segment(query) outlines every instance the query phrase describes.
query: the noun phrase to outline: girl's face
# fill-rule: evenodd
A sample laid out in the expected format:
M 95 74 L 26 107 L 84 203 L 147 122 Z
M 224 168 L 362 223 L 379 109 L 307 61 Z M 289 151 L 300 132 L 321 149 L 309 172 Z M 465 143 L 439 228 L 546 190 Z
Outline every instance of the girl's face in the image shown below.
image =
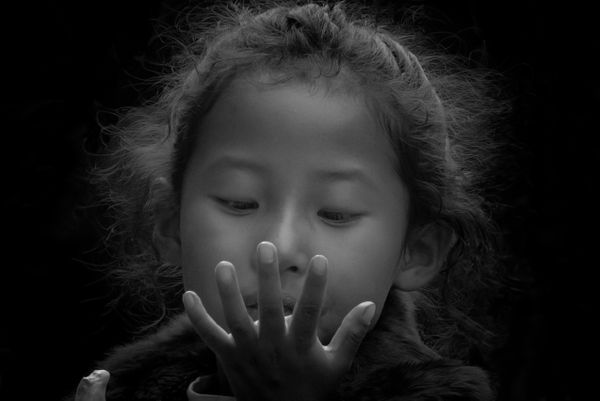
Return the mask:
M 198 139 L 184 175 L 179 225 L 180 253 L 185 289 L 197 291 L 211 316 L 222 326 L 226 327 L 213 270 L 219 261 L 228 260 L 235 266 L 244 299 L 254 299 L 258 290 L 256 246 L 263 241 L 271 241 L 278 249 L 282 294 L 293 302 L 301 294 L 309 260 L 318 253 L 328 258 L 328 282 L 318 336 L 326 344 L 338 328 L 344 316 L 355 306 L 364 301 L 373 301 L 377 306 L 377 319 L 398 272 L 407 225 L 409 199 L 407 189 L 394 170 L 394 156 L 385 136 L 362 103 L 348 96 L 328 95 L 299 84 L 261 88 L 246 82 L 235 81 L 223 94 L 197 128 Z M 257 319 L 255 308 L 248 308 L 252 318 Z

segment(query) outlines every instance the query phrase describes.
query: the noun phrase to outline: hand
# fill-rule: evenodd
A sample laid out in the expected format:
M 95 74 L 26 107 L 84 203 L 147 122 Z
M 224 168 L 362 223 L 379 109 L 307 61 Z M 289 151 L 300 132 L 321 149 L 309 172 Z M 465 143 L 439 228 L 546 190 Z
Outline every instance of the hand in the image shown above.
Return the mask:
M 317 255 L 311 259 L 302 294 L 296 305 L 292 316 L 284 318 L 276 247 L 270 243 L 260 243 L 259 248 L 258 308 L 260 320 L 255 323 L 249 315 L 240 292 L 234 266 L 228 262 L 221 262 L 215 267 L 216 279 L 226 319 L 231 335 L 218 325 L 207 312 L 198 296 L 192 291 L 187 291 L 183 297 L 186 310 L 198 334 L 215 353 L 237 400 L 276 400 L 280 401 L 303 400 L 315 401 L 328 399 L 335 391 L 342 377 L 349 367 L 374 315 L 375 303 L 363 302 L 352 309 L 346 316 L 329 344 L 324 347 L 316 335 L 326 286 L 327 258 Z
M 105 401 L 106 388 L 110 375 L 108 371 L 104 370 L 95 370 L 88 376 L 83 378 L 80 382 L 76 390 L 75 401 Z

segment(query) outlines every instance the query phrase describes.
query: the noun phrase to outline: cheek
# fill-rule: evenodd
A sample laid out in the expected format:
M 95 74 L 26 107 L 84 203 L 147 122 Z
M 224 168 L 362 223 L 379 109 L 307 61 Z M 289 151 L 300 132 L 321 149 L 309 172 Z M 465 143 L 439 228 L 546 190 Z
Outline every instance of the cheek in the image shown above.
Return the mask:
M 372 292 L 371 284 L 378 286 L 392 281 L 401 256 L 404 237 L 403 230 L 374 221 L 340 240 L 333 244 L 328 250 L 334 264 L 332 273 L 343 282 L 354 283 L 365 288 L 364 292 Z
M 196 268 L 209 266 L 212 271 L 219 261 L 226 260 L 231 262 L 237 267 L 243 266 L 246 262 L 249 249 L 249 231 L 238 225 L 232 225 L 226 216 L 208 202 L 199 202 L 191 207 L 182 208 L 181 220 L 180 224 L 182 249 L 184 268 L 188 265 L 195 266 Z
M 243 288 L 252 284 L 253 278 L 248 268 L 250 264 L 250 257 L 254 248 L 247 237 L 247 232 L 238 228 L 237 230 L 231 229 L 223 215 L 215 211 L 211 205 L 197 203 L 190 207 L 182 207 L 180 227 L 182 258 L 183 280 L 185 289 L 197 292 L 208 312 L 220 326 L 227 328 L 215 279 L 214 270 L 218 262 L 226 260 L 234 264 L 237 272 L 239 284 Z
M 329 286 L 335 303 L 342 305 L 349 310 L 358 304 L 365 301 L 373 301 L 380 307 L 379 303 L 385 300 L 395 278 L 396 266 L 395 258 L 375 252 L 367 252 L 366 250 L 361 253 L 349 253 L 347 257 L 341 258 L 332 266 L 329 278 Z
M 397 268 L 400 259 L 403 240 L 403 233 L 399 230 L 393 230 L 379 224 L 376 228 L 372 226 L 366 227 L 364 231 L 346 240 L 345 245 L 330 249 L 330 268 L 328 276 L 328 298 L 331 309 L 331 326 L 339 325 L 344 316 L 353 308 L 360 303 L 366 301 L 374 301 L 377 307 L 377 317 L 381 310 L 396 276 Z

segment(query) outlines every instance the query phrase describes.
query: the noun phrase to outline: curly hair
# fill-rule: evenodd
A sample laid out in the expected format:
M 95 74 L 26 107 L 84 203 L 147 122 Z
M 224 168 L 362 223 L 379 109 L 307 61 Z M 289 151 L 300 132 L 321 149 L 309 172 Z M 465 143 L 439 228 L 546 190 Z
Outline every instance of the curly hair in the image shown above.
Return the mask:
M 178 296 L 182 291 L 180 268 L 163 263 L 156 246 L 154 229 L 161 214 L 178 208 L 182 177 L 195 139 L 191 128 L 208 112 L 218 96 L 231 81 L 243 75 L 258 74 L 269 76 L 273 85 L 293 81 L 314 85 L 320 77 L 346 91 L 363 95 L 398 156 L 397 172 L 411 193 L 409 233 L 428 224 L 440 224 L 452 229 L 457 238 L 441 275 L 416 297 L 417 320 L 425 342 L 443 355 L 467 359 L 472 351 L 485 345 L 490 334 L 485 319 L 485 300 L 495 281 L 498 232 L 493 222 L 485 199 L 486 177 L 493 164 L 495 122 L 506 106 L 494 96 L 495 87 L 488 72 L 469 66 L 457 56 L 449 56 L 416 33 L 410 24 L 393 23 L 365 8 L 345 3 L 325 4 L 261 1 L 246 5 L 235 3 L 186 10 L 173 32 L 162 36 L 177 49 L 166 65 L 168 70 L 157 82 L 158 93 L 143 105 L 120 111 L 118 123 L 102 128 L 110 142 L 91 175 L 112 218 L 106 240 L 117 261 L 108 272 L 117 279 L 129 303 L 136 301 L 140 314 L 155 323 L 180 309 Z M 163 180 L 171 185 L 155 185 Z

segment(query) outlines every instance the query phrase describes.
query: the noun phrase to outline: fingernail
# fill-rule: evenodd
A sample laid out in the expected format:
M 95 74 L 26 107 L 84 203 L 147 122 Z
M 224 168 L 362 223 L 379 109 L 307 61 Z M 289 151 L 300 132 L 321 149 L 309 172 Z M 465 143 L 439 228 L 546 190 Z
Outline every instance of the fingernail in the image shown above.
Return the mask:
M 328 260 L 322 255 L 318 255 L 313 258 L 312 267 L 314 274 L 321 276 L 325 274 L 326 272 Z
M 109 378 L 109 372 L 105 370 L 99 369 L 98 370 L 94 370 L 91 374 L 84 378 L 87 382 L 101 382 Z
M 193 292 L 191 291 L 186 291 L 183 295 L 183 302 L 186 308 L 191 308 L 195 306 L 196 302 L 196 297 L 195 297 Z
M 376 306 L 375 304 L 371 302 L 370 305 L 366 306 L 362 314 L 361 318 L 366 325 L 370 325 L 373 318 L 376 310 Z
M 233 266 L 228 262 L 224 261 L 217 264 L 216 268 L 216 274 L 219 280 L 224 283 L 231 283 L 233 280 Z
M 104 395 L 109 378 L 110 375 L 108 371 L 100 369 L 99 370 L 95 370 L 87 376 L 82 378 L 77 387 L 75 398 L 75 400 L 94 400 L 105 399 Z
M 264 243 L 264 242 L 259 244 L 258 249 L 259 256 L 259 260 L 264 263 L 273 263 L 275 259 L 275 253 L 273 247 L 274 246 L 269 243 Z

